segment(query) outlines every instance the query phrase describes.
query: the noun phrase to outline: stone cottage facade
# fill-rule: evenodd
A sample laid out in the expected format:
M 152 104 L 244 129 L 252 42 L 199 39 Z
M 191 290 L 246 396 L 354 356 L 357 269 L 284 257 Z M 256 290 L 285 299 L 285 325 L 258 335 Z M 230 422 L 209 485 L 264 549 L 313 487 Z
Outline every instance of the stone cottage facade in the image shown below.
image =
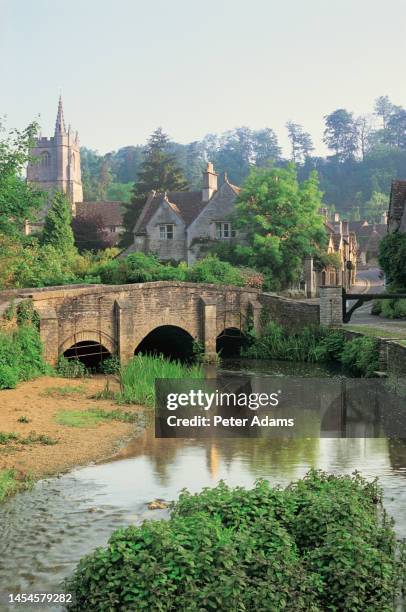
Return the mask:
M 210 247 L 220 241 L 233 242 L 244 239 L 233 226 L 231 217 L 234 210 L 235 202 L 240 190 L 226 179 L 222 185 L 218 188 L 218 176 L 215 172 L 212 165 L 209 161 L 203 175 L 203 187 L 201 191 L 183 192 L 170 192 L 162 194 L 151 192 L 134 228 L 134 242 L 122 255 L 137 251 L 146 253 L 155 253 L 161 261 L 185 261 L 190 265 L 210 251 Z

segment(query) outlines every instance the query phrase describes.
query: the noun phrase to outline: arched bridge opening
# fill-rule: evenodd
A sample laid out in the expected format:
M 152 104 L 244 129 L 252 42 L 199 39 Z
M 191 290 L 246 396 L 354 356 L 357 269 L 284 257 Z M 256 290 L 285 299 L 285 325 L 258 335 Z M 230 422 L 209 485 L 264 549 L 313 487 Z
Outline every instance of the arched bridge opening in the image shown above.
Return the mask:
M 96 370 L 101 368 L 103 361 L 112 356 L 111 355 L 110 351 L 100 343 L 92 340 L 85 340 L 76 343 L 68 349 L 64 351 L 63 356 L 69 360 L 79 360 L 89 369 Z
M 216 351 L 222 358 L 240 357 L 241 349 L 248 345 L 248 340 L 245 334 L 240 329 L 233 327 L 224 329 L 217 337 L 216 342 Z
M 182 328 L 171 325 L 164 325 L 156 328 L 147 335 L 136 348 L 134 354 L 162 355 L 167 358 L 174 360 L 189 361 L 193 359 L 194 355 L 194 341 L 192 336 Z

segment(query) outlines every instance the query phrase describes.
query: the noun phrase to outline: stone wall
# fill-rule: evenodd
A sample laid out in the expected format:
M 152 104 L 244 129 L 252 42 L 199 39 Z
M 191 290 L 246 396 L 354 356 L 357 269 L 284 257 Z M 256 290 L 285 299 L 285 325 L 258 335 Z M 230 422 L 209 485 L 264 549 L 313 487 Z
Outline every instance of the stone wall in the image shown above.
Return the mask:
M 269 319 L 279 324 L 290 329 L 296 329 L 306 327 L 304 326 L 318 325 L 320 321 L 320 309 L 318 303 L 311 303 L 304 301 L 291 299 L 269 294 L 262 294 L 260 297 L 261 306 L 269 313 Z
M 156 254 L 159 260 L 164 261 L 168 261 L 172 260 L 179 261 L 186 260 L 186 232 L 184 223 L 181 218 L 170 209 L 169 205 L 162 205 L 151 219 L 147 225 L 147 247 L 148 251 Z M 173 225 L 173 239 L 163 240 L 160 237 L 160 230 L 159 226 L 163 224 L 168 224 Z

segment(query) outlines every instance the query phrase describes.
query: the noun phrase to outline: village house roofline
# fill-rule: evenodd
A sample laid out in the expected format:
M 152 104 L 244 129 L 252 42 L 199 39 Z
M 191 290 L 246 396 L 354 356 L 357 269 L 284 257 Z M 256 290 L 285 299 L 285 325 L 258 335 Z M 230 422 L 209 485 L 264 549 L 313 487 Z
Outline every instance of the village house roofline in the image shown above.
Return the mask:
M 120 201 L 90 201 L 88 202 L 79 202 L 75 204 L 76 213 L 76 217 L 85 217 L 100 216 L 105 226 L 116 226 L 118 227 L 123 225 L 123 216 L 125 211 L 124 204 Z

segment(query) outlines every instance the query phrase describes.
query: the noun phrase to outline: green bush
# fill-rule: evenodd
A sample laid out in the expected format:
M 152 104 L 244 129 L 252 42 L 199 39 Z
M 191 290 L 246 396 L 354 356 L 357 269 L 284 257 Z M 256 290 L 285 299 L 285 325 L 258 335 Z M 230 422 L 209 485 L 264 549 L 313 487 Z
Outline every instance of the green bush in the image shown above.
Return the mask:
M 196 262 L 191 268 L 187 269 L 187 280 L 193 282 L 208 283 L 232 285 L 243 286 L 245 282 L 243 275 L 238 268 L 233 267 L 229 262 L 222 261 L 215 256 L 207 256 L 207 257 Z
M 394 232 L 386 235 L 381 241 L 379 245 L 379 262 L 380 266 L 384 272 L 388 283 L 393 286 L 400 289 L 406 289 L 406 233 Z
M 341 353 L 340 359 L 342 364 L 354 374 L 358 375 L 371 376 L 379 369 L 379 354 L 378 343 L 376 339 L 371 337 L 360 337 L 346 342 Z
M 100 371 L 105 374 L 115 374 L 119 372 L 120 368 L 120 361 L 118 357 L 117 356 L 113 356 L 103 360 L 100 366 Z
M 372 304 L 371 313 L 371 314 L 376 316 L 381 314 L 382 308 L 382 300 L 374 300 Z
M 0 389 L 11 388 L 15 388 L 18 382 L 32 379 L 46 373 L 49 369 L 43 358 L 43 349 L 38 330 L 32 325 L 25 324 L 12 333 L 0 333 Z
M 319 362 L 339 362 L 345 367 L 350 370 L 353 375 L 372 376 L 378 368 L 379 356 L 378 344 L 375 338 L 367 337 L 362 337 L 351 340 L 346 340 L 343 330 L 328 329 L 316 326 L 305 328 L 300 331 L 291 331 L 284 328 L 274 322 L 270 322 L 265 325 L 260 335 L 249 334 L 249 345 L 241 350 L 242 357 L 258 359 L 276 359 L 290 361 Z
M 390 299 L 386 300 L 382 300 L 381 312 L 380 314 L 385 317 L 392 319 L 406 319 L 406 299 Z
M 340 477 L 312 471 L 302 480 L 282 490 L 261 479 L 250 491 L 240 487 L 232 489 L 223 483 L 195 495 L 183 490 L 168 521 L 145 521 L 140 525 L 118 530 L 112 535 L 106 548 L 100 548 L 82 559 L 64 589 L 75 594 L 75 601 L 68 609 L 103 612 L 109 610 L 158 610 L 168 612 L 197 612 L 203 610 L 239 611 L 258 610 L 277 612 L 284 610 L 314 612 L 327 610 L 390 611 L 404 579 L 405 562 L 395 538 L 392 524 L 381 507 L 382 494 L 375 482 L 369 483 L 357 475 Z
M 62 377 L 71 379 L 76 378 L 82 378 L 87 377 L 89 373 L 85 365 L 78 359 L 68 359 L 61 355 L 58 361 L 56 370 L 58 375 Z
M 260 359 L 277 359 L 291 361 L 317 361 L 316 349 L 321 338 L 323 338 L 326 332 L 323 328 L 315 327 L 309 327 L 299 331 L 289 331 L 274 322 L 270 322 L 265 327 L 260 335 L 253 338 L 250 345 L 246 348 L 241 349 L 244 357 Z

